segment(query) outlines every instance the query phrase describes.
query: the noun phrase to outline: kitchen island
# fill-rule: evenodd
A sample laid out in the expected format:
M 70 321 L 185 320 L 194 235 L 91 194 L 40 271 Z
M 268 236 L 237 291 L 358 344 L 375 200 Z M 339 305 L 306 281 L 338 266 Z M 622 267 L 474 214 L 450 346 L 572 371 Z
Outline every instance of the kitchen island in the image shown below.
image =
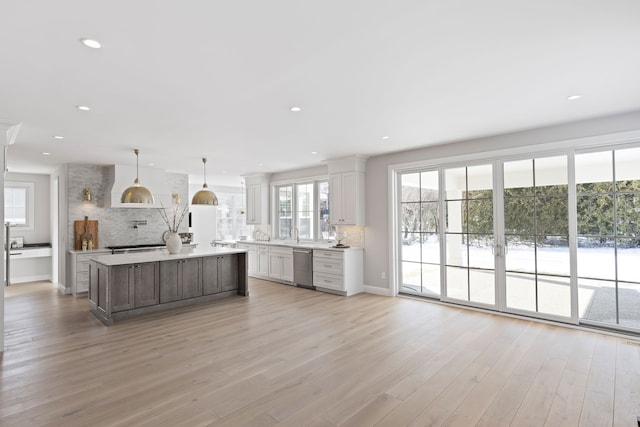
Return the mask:
M 165 252 L 152 252 L 105 255 L 97 255 L 89 261 L 89 299 L 90 311 L 106 325 L 112 325 L 115 320 L 237 295 L 248 296 L 247 254 L 245 249 L 221 248 L 209 248 L 207 249 L 194 249 L 178 254 L 169 254 Z

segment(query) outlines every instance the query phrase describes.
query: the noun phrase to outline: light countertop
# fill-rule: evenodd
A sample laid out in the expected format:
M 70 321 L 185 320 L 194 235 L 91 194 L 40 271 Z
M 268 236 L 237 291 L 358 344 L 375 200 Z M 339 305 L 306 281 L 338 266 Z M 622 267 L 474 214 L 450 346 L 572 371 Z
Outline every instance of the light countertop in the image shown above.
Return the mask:
M 194 249 L 177 254 L 170 254 L 165 250 L 148 252 L 101 255 L 97 254 L 90 259 L 103 265 L 110 266 L 132 264 L 176 260 L 230 254 L 245 253 L 246 249 L 234 248 L 225 248 L 215 247 L 217 248 Z
M 256 245 L 277 246 L 308 249 L 317 249 L 335 251 L 364 250 L 363 248 L 350 246 L 349 248 L 334 248 L 335 243 L 319 242 L 308 242 L 302 241 L 298 243 L 294 241 L 284 240 L 256 241 L 258 240 L 238 240 L 237 245 L 246 244 Z

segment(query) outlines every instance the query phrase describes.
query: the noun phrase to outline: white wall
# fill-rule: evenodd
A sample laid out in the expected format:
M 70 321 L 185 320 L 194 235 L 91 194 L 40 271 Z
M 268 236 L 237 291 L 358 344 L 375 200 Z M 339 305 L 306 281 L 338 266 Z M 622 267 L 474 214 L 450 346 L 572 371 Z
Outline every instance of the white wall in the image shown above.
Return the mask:
M 640 129 L 640 111 L 560 125 L 502 135 L 428 147 L 369 158 L 366 165 L 366 215 L 364 266 L 365 270 L 364 280 L 366 285 L 391 291 L 390 273 L 391 257 L 389 235 L 389 192 L 388 181 L 390 165 L 407 163 L 474 154 L 480 155 L 484 152 L 503 150 L 511 148 L 533 146 L 540 144 L 560 142 L 564 140 L 609 134 Z M 383 271 L 386 275 L 386 279 L 380 278 Z
M 35 205 L 34 214 L 34 230 L 21 230 L 15 227 L 11 231 L 12 237 L 22 236 L 24 239 L 24 243 L 51 243 L 51 226 L 50 215 L 51 209 L 50 196 L 51 192 L 50 175 L 36 174 L 12 173 L 5 173 L 5 182 L 29 182 L 34 183 L 34 190 L 35 194 L 34 201 Z

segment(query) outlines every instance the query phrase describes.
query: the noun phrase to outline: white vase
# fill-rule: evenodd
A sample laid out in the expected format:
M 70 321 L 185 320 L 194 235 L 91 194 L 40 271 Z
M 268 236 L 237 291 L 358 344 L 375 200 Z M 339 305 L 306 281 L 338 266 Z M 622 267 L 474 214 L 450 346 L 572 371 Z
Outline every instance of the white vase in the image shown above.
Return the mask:
M 182 240 L 180 236 L 177 232 L 170 232 L 168 236 L 166 241 L 166 245 L 167 249 L 170 254 L 177 254 L 181 252 L 182 244 Z

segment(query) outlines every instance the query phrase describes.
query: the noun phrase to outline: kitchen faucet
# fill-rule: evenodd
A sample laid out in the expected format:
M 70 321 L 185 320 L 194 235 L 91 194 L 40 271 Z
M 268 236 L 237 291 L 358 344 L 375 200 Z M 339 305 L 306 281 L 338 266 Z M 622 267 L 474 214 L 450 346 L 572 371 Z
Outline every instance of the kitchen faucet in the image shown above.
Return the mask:
M 299 228 L 297 227 L 291 227 L 289 231 L 290 231 L 289 236 L 293 238 L 293 231 L 297 232 L 295 233 L 296 243 L 299 243 Z

